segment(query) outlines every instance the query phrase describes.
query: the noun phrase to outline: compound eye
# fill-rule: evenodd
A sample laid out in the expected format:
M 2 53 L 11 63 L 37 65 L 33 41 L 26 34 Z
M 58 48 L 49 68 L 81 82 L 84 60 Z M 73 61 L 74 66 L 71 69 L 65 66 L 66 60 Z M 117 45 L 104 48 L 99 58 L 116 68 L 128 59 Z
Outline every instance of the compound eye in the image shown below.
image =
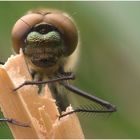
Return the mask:
M 24 43 L 25 38 L 32 28 L 38 24 L 47 24 L 52 26 L 56 28 L 61 34 L 64 41 L 65 50 L 64 55 L 67 56 L 71 54 L 72 54 L 76 47 L 78 42 L 78 33 L 75 25 L 71 19 L 65 14 L 59 11 L 46 11 L 48 10 L 37 11 L 39 10 L 28 13 L 27 15 L 26 15 L 20 18 L 15 24 L 12 31 L 12 38 L 13 48 L 16 53 L 19 53 L 20 48 L 22 48 L 25 46 Z
M 52 11 L 52 13 L 45 15 L 44 21 L 52 25 L 57 28 L 62 35 L 63 37 L 64 42 L 66 47 L 65 50 L 66 48 L 65 54 L 66 56 L 72 54 L 73 52 L 76 48 L 78 41 L 78 32 L 75 25 L 70 17 L 67 17 L 69 16 L 63 13 L 58 12 L 58 13 L 55 12 L 54 14 Z
M 24 40 L 26 35 L 30 30 L 32 27 L 33 26 L 41 22 L 43 18 L 43 16 L 42 15 L 31 13 L 33 14 L 28 14 L 20 18 L 15 24 L 12 30 L 12 38 L 13 48 L 16 53 L 19 53 L 20 48 L 23 48 L 24 44 Z

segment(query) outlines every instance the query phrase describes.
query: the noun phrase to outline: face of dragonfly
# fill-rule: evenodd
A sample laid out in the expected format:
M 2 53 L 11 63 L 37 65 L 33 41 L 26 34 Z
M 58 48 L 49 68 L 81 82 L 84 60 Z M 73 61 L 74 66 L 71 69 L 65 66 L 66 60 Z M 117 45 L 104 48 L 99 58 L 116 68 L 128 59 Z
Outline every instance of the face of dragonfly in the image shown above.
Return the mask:
M 25 40 L 24 39 L 25 45 L 23 48 L 23 51 L 29 63 L 40 68 L 48 68 L 46 69 L 52 68 L 57 70 L 63 63 L 64 61 L 66 49 L 63 38 L 60 32 L 54 27 L 50 25 L 46 24 L 41 24 L 34 26 L 28 34 Z
M 48 74 L 54 73 L 58 71 L 66 62 L 68 57 L 73 53 L 76 48 L 78 40 L 78 35 L 77 30 L 72 20 L 65 14 L 59 11 L 50 11 L 42 9 L 41 10 L 37 10 L 28 12 L 28 14 L 20 18 L 16 23 L 13 29 L 12 33 L 12 37 L 14 49 L 18 54 L 20 48 L 22 48 L 25 58 L 27 62 L 31 67 L 32 69 L 40 71 L 44 71 Z

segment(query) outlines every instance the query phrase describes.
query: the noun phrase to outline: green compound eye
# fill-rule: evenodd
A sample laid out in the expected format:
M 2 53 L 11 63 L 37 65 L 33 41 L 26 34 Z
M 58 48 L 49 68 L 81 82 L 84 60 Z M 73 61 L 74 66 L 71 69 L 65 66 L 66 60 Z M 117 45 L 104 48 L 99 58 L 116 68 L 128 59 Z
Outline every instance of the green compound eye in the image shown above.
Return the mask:
M 30 33 L 29 33 L 26 39 L 27 43 L 30 45 L 34 45 L 34 47 L 36 47 L 36 43 L 42 43 L 42 42 L 47 45 L 47 44 L 51 44 L 55 47 L 56 45 L 56 47 L 61 44 L 62 41 L 61 38 L 60 34 L 56 31 L 52 31 L 48 33 L 44 34 L 42 34 L 34 31 Z

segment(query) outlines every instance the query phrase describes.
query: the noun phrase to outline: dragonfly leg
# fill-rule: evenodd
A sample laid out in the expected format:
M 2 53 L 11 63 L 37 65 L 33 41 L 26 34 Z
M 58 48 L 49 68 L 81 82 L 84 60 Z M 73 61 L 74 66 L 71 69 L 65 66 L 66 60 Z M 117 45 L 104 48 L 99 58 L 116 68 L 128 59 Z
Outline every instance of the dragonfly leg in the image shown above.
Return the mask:
M 0 118 L 0 123 L 5 122 L 11 123 L 12 124 L 23 127 L 30 127 L 29 123 L 20 122 L 14 119 L 10 118 Z
M 26 85 L 39 85 L 44 84 L 57 82 L 67 80 L 74 80 L 75 79 L 75 75 L 72 73 L 67 73 L 64 75 L 59 75 L 52 79 L 44 81 L 26 81 L 14 89 L 14 91 L 15 91 L 21 88 Z
M 105 113 L 111 113 L 115 111 L 111 110 L 107 110 L 103 108 L 100 108 L 96 109 L 96 107 L 92 107 L 92 105 L 90 108 L 82 107 L 81 108 L 79 107 L 73 110 L 60 115 L 59 118 L 59 119 L 65 116 L 75 113 L 83 113 L 81 112 L 86 113 L 96 113 L 100 114 Z
M 113 105 L 110 103 L 104 100 L 90 94 L 86 92 L 85 92 L 78 88 L 65 82 L 66 81 L 60 81 L 59 83 L 62 85 L 67 89 L 73 92 L 70 93 L 74 93 L 83 97 L 96 103 L 99 107 L 96 107 L 92 106 L 88 108 L 80 108 L 74 109 L 74 110 L 61 115 L 60 115 L 59 119 L 60 118 L 67 115 L 78 112 L 82 112 L 95 113 L 107 113 L 116 112 L 117 110 L 115 105 Z
M 67 89 L 71 91 L 73 92 L 71 93 L 74 93 L 83 97 L 87 99 L 97 103 L 98 104 L 99 104 L 104 107 L 111 111 L 115 111 L 113 112 L 117 111 L 116 106 L 111 104 L 111 103 L 108 102 L 104 100 L 90 94 L 86 92 L 81 90 L 73 85 L 67 84 L 66 82 L 62 81 L 60 82 L 58 82 L 62 85 Z

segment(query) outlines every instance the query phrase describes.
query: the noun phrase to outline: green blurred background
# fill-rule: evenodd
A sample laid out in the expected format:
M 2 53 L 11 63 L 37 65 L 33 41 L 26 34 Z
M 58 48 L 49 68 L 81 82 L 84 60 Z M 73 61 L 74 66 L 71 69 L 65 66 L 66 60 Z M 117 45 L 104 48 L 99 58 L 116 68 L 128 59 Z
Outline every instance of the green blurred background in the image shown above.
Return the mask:
M 88 92 L 92 94 L 96 93 L 97 96 L 107 100 L 116 105 L 118 109 L 118 112 L 113 114 L 108 118 L 104 117 L 93 116 L 87 115 L 80 117 L 81 122 L 86 138 L 133 138 L 140 138 L 140 109 L 139 111 L 140 103 L 140 2 L 98 2 L 92 1 L 78 2 L 59 2 L 61 1 L 53 2 L 46 1 L 38 2 L 5 2 L 0 2 L 0 61 L 6 61 L 8 57 L 12 54 L 11 46 L 11 30 L 16 20 L 24 14 L 28 10 L 34 8 L 42 7 L 49 8 L 55 8 L 63 10 L 69 13 L 74 19 L 79 29 L 81 37 L 81 54 L 79 64 L 77 70 L 77 80 L 75 80 L 75 85 Z M 0 138 L 12 138 L 9 130 L 5 127 L 0 127 Z M 83 103 L 80 98 L 76 98 L 80 100 L 79 104 Z

